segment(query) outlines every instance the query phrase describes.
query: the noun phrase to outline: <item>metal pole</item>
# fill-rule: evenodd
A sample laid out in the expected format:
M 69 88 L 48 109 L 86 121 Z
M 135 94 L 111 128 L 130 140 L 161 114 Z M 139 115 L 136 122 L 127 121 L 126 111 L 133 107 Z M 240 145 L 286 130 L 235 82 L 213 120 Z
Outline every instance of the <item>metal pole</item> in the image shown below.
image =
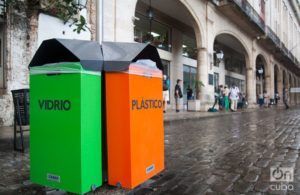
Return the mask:
M 263 76 L 264 75 L 260 74 L 261 78 L 260 77 L 261 81 L 261 93 L 263 96 Z
M 103 0 L 97 0 L 96 3 L 97 8 L 96 6 L 97 22 L 96 29 L 97 33 L 96 31 L 96 37 L 97 41 L 101 44 L 103 41 Z

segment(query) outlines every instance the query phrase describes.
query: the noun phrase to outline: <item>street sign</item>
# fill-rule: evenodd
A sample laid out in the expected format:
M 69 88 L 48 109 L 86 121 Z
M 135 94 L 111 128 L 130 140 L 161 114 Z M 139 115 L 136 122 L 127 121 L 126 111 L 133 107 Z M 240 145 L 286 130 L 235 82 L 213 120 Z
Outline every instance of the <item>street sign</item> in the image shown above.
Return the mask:
M 290 92 L 293 93 L 300 93 L 300 88 L 290 88 Z

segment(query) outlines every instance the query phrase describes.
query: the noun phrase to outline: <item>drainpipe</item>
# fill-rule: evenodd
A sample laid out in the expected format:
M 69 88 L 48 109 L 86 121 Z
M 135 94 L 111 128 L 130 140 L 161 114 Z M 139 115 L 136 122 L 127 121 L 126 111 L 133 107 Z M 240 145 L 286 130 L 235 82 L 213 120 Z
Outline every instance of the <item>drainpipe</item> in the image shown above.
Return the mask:
M 97 0 L 96 5 L 97 6 L 96 9 L 97 20 L 96 29 L 96 37 L 97 41 L 101 44 L 103 41 L 103 0 Z

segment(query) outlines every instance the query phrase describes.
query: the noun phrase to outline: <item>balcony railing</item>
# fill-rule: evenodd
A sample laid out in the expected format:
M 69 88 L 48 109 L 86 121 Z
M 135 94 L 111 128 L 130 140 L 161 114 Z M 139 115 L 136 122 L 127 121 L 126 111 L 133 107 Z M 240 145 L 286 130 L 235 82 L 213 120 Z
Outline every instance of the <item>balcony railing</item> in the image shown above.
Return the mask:
M 271 39 L 275 47 L 280 49 L 285 57 L 292 61 L 297 66 L 300 68 L 300 65 L 298 59 L 293 55 L 291 51 L 288 50 L 284 44 L 276 34 L 269 26 L 265 25 L 265 22 L 251 5 L 247 0 L 212 0 L 212 4 L 213 3 L 217 6 L 229 5 L 227 4 L 230 3 L 234 4 L 236 8 L 240 10 L 243 14 L 247 16 L 251 22 L 255 23 L 256 26 L 259 27 L 260 31 L 267 35 L 268 38 Z
M 279 38 L 272 29 L 268 26 L 266 26 L 266 32 L 267 36 L 271 39 L 276 46 L 279 47 L 281 46 L 281 42 Z
M 283 43 L 281 44 L 281 48 L 285 56 L 289 57 L 289 51 Z
M 235 3 L 249 18 L 252 21 L 259 27 L 262 32 L 265 32 L 265 23 L 264 21 L 256 11 L 251 5 L 248 1 L 244 0 L 229 0 Z
M 3 18 L 4 18 L 6 11 L 6 0 L 0 0 L 0 17 Z

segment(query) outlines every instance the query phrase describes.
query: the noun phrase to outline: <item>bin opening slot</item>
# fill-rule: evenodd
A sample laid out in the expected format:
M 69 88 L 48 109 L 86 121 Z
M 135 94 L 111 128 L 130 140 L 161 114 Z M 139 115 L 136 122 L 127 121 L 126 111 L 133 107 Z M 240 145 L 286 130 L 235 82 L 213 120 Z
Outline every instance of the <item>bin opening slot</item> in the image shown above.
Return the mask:
M 45 75 L 50 76 L 54 76 L 61 75 L 61 73 L 48 73 Z

